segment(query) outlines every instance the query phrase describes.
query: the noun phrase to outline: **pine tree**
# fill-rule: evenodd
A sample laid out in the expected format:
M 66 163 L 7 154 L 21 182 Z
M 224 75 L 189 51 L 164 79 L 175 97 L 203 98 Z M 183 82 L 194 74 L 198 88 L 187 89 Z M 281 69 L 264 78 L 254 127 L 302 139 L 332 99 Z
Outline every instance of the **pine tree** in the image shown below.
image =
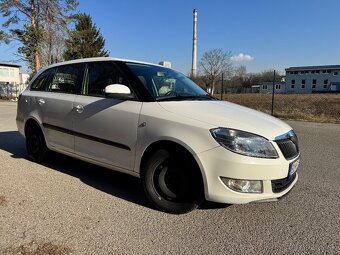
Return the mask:
M 75 29 L 69 32 L 69 37 L 66 41 L 66 50 L 64 54 L 65 60 L 69 60 L 82 58 L 95 57 L 108 57 L 108 52 L 104 48 L 105 40 L 101 34 L 99 29 L 93 24 L 91 16 L 84 13 L 75 15 L 76 21 Z

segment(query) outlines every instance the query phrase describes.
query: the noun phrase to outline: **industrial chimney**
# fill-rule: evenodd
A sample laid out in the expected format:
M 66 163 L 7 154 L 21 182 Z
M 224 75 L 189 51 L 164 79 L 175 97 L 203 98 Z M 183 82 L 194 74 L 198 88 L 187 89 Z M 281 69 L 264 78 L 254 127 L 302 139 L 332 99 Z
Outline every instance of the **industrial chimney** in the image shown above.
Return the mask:
M 192 77 L 196 77 L 197 75 L 197 9 L 194 9 L 193 12 L 193 40 L 192 57 L 192 66 L 191 75 Z

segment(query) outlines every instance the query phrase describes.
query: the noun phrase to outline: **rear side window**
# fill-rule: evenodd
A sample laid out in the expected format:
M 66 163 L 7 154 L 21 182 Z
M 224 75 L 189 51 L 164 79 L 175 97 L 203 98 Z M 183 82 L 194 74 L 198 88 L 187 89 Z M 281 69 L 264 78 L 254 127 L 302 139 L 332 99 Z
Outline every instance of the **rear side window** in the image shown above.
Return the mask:
M 77 85 L 78 81 L 81 77 L 82 73 L 81 66 L 80 64 L 73 64 L 71 65 L 59 66 L 54 69 L 56 69 L 52 78 L 48 85 L 47 90 L 51 92 L 66 93 L 76 93 Z
M 51 74 L 54 72 L 50 69 L 47 70 L 43 72 L 43 73 L 39 75 L 39 77 L 35 79 L 31 86 L 30 90 L 39 91 L 41 91 L 45 90 L 45 85 L 47 81 L 48 83 L 49 78 L 51 78 Z
M 127 80 L 125 78 L 121 73 L 115 66 L 113 62 L 106 61 L 104 62 L 92 62 L 88 63 L 88 69 L 87 82 L 85 82 L 84 93 L 85 95 L 94 96 L 104 96 L 105 87 L 112 84 L 116 84 L 129 85 Z

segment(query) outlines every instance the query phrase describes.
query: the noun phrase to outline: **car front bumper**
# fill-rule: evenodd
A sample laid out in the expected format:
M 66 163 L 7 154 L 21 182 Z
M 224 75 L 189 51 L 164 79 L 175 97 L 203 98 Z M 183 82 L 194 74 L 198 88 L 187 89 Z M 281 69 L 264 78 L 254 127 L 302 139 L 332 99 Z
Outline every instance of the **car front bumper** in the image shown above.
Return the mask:
M 200 153 L 195 156 L 200 165 L 204 182 L 205 194 L 205 198 L 209 201 L 232 204 L 240 204 L 254 202 L 271 201 L 276 200 L 289 192 L 297 182 L 298 176 L 296 172 L 289 177 L 290 165 L 298 159 L 300 155 L 290 160 L 286 160 L 280 152 L 278 159 L 271 159 L 257 158 L 240 155 L 232 152 L 222 147 L 218 147 L 208 151 Z M 244 193 L 233 190 L 226 186 L 221 179 L 221 177 L 240 180 L 258 180 L 262 181 L 262 193 Z

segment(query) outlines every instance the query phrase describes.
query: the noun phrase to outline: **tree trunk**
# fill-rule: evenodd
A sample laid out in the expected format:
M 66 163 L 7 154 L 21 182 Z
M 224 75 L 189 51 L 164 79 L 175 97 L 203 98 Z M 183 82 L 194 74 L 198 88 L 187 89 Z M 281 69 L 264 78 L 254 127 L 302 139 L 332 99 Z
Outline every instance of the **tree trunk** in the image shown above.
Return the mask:
M 39 31 L 39 25 L 37 22 L 36 18 L 38 17 L 40 9 L 39 11 L 39 9 L 40 7 L 38 2 L 38 7 L 35 3 L 35 0 L 31 0 L 31 24 L 35 32 Z M 35 72 L 37 72 L 40 70 L 41 66 L 41 55 L 39 49 L 39 42 L 35 42 L 37 43 L 37 46 L 35 50 L 34 55 L 35 65 L 34 63 Z
M 41 60 L 40 56 L 41 57 L 38 50 L 35 52 L 35 72 L 38 72 L 41 68 Z
M 215 80 L 214 82 L 213 80 L 212 85 L 211 95 L 213 95 L 215 90 Z

